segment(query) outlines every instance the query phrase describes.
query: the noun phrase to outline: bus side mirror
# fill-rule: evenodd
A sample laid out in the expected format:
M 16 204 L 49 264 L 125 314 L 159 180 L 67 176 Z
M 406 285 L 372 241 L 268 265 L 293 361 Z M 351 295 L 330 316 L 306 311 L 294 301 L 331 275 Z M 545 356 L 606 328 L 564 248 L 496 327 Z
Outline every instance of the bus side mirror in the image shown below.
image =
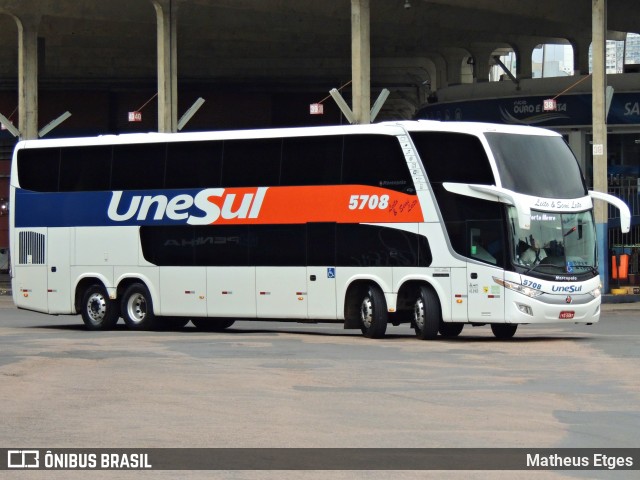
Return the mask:
M 618 208 L 620 212 L 620 224 L 622 233 L 628 233 L 630 230 L 631 214 L 629 208 L 626 203 L 617 197 L 603 192 L 589 190 L 588 193 L 591 198 L 604 201 Z
M 443 187 L 449 192 L 485 200 L 504 203 L 515 207 L 517 212 L 517 217 L 519 228 L 523 230 L 530 230 L 531 209 L 528 204 L 520 200 L 517 193 L 503 188 L 490 185 L 481 185 L 444 182 Z

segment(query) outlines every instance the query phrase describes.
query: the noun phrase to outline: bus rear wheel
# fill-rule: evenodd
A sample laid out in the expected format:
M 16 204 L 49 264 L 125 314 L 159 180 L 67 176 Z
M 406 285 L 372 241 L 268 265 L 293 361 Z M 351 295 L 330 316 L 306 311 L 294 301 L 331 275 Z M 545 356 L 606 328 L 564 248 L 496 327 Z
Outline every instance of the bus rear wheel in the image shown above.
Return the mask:
M 442 324 L 440 307 L 438 299 L 434 291 L 424 285 L 417 288 L 417 293 L 413 307 L 413 324 L 416 335 L 419 339 L 426 340 L 435 339 Z
M 386 332 L 388 317 L 386 302 L 383 292 L 375 285 L 370 285 L 361 296 L 359 309 L 360 315 L 361 330 L 365 337 L 370 338 L 383 338 Z
M 130 329 L 137 330 L 152 330 L 156 325 L 156 318 L 153 312 L 153 307 L 150 294 L 146 286 L 142 284 L 136 283 L 129 286 L 125 291 L 122 297 L 121 306 L 121 311 L 124 321 Z
M 215 332 L 222 331 L 228 328 L 234 324 L 236 320 L 230 319 L 225 319 L 203 318 L 192 318 L 191 320 L 195 327 L 199 330 L 211 332 Z
M 491 324 L 491 329 L 495 337 L 499 339 L 509 339 L 513 337 L 517 329 L 518 325 L 516 324 Z
M 113 328 L 116 324 L 118 320 L 118 316 L 117 303 L 109 298 L 105 288 L 101 285 L 93 284 L 83 294 L 81 309 L 81 315 L 84 323 L 89 330 L 108 330 Z

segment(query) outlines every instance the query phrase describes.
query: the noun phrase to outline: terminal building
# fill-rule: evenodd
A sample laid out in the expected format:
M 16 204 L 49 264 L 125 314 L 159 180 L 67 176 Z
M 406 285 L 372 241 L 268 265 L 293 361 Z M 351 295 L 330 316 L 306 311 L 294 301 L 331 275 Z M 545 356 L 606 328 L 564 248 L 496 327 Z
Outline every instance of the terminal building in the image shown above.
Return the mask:
M 0 112 L 14 128 L 3 124 L 0 141 L 0 270 L 8 254 L 7 216 L 10 155 L 18 138 L 45 138 L 157 131 L 165 132 L 338 124 L 348 122 L 328 93 L 333 88 L 339 89 L 361 123 L 370 121 L 369 108 L 384 88 L 391 92 L 375 121 L 412 118 L 481 121 L 535 125 L 562 132 L 580 162 L 590 186 L 593 180 L 591 91 L 593 3 L 582 0 L 537 0 L 535 10 L 516 0 L 355 0 L 348 1 L 222 0 L 0 0 Z M 638 193 L 640 170 L 640 13 L 636 0 L 601 0 L 606 7 L 607 68 L 610 99 L 607 120 L 608 190 L 626 200 L 634 214 L 631 233 L 622 236 L 616 226 L 615 212 L 610 212 L 609 246 L 637 254 L 640 245 Z M 178 128 L 179 119 L 200 98 L 205 102 L 187 123 Z M 71 115 L 48 132 L 46 126 L 67 112 Z M 545 100 L 555 99 L 555 110 L 544 110 Z

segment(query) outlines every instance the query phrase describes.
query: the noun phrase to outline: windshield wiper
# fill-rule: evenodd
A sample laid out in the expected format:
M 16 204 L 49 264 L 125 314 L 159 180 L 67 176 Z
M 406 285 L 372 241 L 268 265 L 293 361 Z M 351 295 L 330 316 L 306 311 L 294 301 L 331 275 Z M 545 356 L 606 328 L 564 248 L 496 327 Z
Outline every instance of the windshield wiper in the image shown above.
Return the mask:
M 562 269 L 566 268 L 564 267 L 566 266 L 561 264 L 545 263 L 539 262 L 531 267 L 523 273 L 523 275 L 527 275 L 528 274 L 534 270 L 539 266 L 545 266 L 554 267 Z

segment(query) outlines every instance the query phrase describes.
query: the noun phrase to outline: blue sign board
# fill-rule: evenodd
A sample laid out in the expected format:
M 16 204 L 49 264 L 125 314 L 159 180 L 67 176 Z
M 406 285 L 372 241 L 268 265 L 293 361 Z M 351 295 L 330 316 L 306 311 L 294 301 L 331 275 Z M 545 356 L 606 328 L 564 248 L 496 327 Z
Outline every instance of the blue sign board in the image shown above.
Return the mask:
M 592 125 L 592 99 L 591 94 L 569 94 L 556 97 L 557 107 L 556 111 L 543 111 L 543 101 L 554 96 L 539 96 L 511 97 L 482 100 L 473 100 L 430 104 L 421 107 L 416 115 L 417 119 L 427 119 L 445 121 L 474 121 L 507 124 L 516 124 L 548 127 Z M 614 93 L 607 121 L 607 125 L 640 125 L 640 91 L 629 93 Z

